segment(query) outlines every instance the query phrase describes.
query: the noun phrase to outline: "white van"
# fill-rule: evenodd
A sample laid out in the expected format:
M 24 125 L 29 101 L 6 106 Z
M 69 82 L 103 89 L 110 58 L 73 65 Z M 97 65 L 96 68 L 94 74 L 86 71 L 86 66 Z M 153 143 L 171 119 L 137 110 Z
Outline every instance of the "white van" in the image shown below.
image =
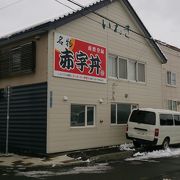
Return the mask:
M 162 145 L 164 149 L 168 148 L 170 144 L 176 144 L 180 143 L 180 112 L 173 111 L 160 109 L 144 108 L 140 108 L 142 109 L 137 109 L 133 110 L 129 117 L 127 125 L 126 136 L 129 139 L 133 140 L 134 147 L 138 147 L 142 145 Z

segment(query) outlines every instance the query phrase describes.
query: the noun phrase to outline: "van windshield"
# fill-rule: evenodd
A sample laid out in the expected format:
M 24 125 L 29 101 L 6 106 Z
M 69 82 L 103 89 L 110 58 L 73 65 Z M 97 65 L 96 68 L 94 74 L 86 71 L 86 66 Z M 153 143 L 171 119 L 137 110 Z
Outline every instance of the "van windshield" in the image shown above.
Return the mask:
M 132 113 L 129 121 L 131 122 L 135 122 L 144 124 L 155 125 L 156 120 L 156 116 L 154 112 L 144 111 L 138 110 L 134 110 Z

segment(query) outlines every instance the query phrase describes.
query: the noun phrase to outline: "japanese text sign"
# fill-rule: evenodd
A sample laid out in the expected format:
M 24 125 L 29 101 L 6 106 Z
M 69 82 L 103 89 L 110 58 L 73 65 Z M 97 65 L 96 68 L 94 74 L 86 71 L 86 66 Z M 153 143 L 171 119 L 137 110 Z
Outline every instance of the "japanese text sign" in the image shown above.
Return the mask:
M 55 33 L 54 46 L 55 59 L 54 70 L 54 76 L 69 78 L 82 80 L 99 82 L 106 83 L 106 50 L 104 47 L 86 42 L 67 36 L 63 35 L 59 33 Z

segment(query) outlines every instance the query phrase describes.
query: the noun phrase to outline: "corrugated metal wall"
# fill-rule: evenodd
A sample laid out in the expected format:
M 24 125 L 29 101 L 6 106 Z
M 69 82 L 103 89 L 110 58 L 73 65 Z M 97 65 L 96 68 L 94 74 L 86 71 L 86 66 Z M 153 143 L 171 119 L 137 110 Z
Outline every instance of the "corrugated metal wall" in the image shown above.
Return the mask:
M 11 87 L 10 96 L 10 110 L 9 131 L 9 152 L 18 153 L 46 153 L 46 147 L 47 113 L 47 83 L 41 83 L 39 84 L 25 85 L 23 86 Z M 6 127 L 7 103 L 7 97 L 4 97 L 1 89 L 0 106 L 0 151 L 5 152 Z
M 7 111 L 7 100 L 4 96 L 4 94 L 3 89 L 0 89 L 0 152 L 5 152 L 6 136 L 6 127 Z

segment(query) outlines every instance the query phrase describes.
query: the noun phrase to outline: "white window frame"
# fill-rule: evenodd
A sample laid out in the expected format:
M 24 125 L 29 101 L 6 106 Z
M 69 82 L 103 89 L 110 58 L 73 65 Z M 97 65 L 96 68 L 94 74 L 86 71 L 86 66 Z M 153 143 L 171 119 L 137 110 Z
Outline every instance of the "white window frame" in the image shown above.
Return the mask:
M 136 82 L 144 84 L 146 83 L 146 64 L 147 63 L 139 61 L 132 59 L 128 59 L 120 56 L 116 56 L 111 54 L 110 53 L 108 57 L 116 57 L 117 63 L 117 73 L 116 77 L 112 76 L 109 74 L 108 73 L 109 78 L 113 79 L 117 79 L 125 81 Z M 126 73 L 127 78 L 123 78 L 119 77 L 119 63 L 121 59 L 126 61 L 127 63 L 127 75 Z M 129 67 L 130 61 L 134 61 L 135 63 L 135 80 L 133 80 L 129 79 Z M 144 69 L 145 73 L 144 74 L 144 79 L 145 81 L 139 81 L 138 74 L 138 64 L 142 64 L 144 65 Z
M 171 71 L 167 71 L 166 76 L 166 81 L 168 86 L 171 86 L 176 87 L 176 81 L 177 83 L 176 78 L 176 73 L 175 73 Z M 168 73 L 170 73 L 170 82 L 167 81 L 169 81 L 168 78 Z M 173 82 L 173 74 L 175 77 L 175 85 Z
M 178 109 L 178 102 L 175 100 L 168 100 L 167 103 L 167 108 L 170 110 L 177 111 Z M 174 102 L 176 105 L 176 109 L 174 109 Z M 169 107 L 170 104 L 170 109 Z
M 137 82 L 142 83 L 146 83 L 146 63 L 137 61 L 136 67 L 137 66 L 136 68 L 137 70 L 136 74 Z M 144 81 L 139 81 L 139 78 L 138 71 L 139 73 L 138 64 L 140 64 L 144 65 Z
M 118 79 L 127 81 L 128 80 L 128 60 L 124 58 L 118 56 L 117 59 L 117 77 Z M 127 63 L 127 67 L 126 72 L 127 72 L 126 76 L 127 78 L 123 78 L 119 77 L 120 75 L 119 68 L 119 64 L 120 60 L 125 60 Z
M 117 69 L 116 70 L 117 76 L 115 77 L 110 74 L 109 73 L 109 60 L 110 58 L 109 57 L 113 57 L 115 60 L 116 62 L 117 60 L 117 65 L 118 67 L 118 63 L 119 65 L 117 58 L 119 58 L 115 55 L 109 54 L 108 57 L 108 70 L 107 73 L 108 71 L 108 76 L 113 79 L 118 79 L 118 69 L 116 66 Z
M 116 114 L 115 123 L 112 123 L 110 122 L 111 126 L 117 126 L 118 125 L 119 126 L 127 124 L 128 123 L 117 123 L 117 111 L 118 113 L 117 109 L 118 105 L 119 104 L 131 105 L 131 113 L 133 109 L 135 109 L 139 108 L 139 105 L 134 103 L 130 104 L 132 103 L 115 103 L 111 103 L 111 105 L 116 105 L 116 109 L 115 116 Z M 111 111 L 110 112 L 110 119 L 111 121 Z M 136 106 L 136 108 L 133 108 L 133 106 Z M 111 108 L 109 109 L 111 110 Z
M 137 78 L 138 80 L 137 76 L 138 77 L 137 73 L 138 73 L 137 69 L 138 71 L 137 66 L 137 61 L 132 59 L 128 59 L 127 62 L 127 80 L 135 82 L 138 82 Z M 133 62 L 135 66 L 134 65 L 135 69 L 134 68 L 135 71 L 135 75 L 134 80 L 132 79 L 130 79 L 130 63 Z
M 85 125 L 83 126 L 71 126 L 71 109 L 70 112 L 70 128 L 86 128 L 95 127 L 96 117 L 96 106 L 95 105 L 83 104 L 71 104 L 71 106 L 74 105 L 85 106 Z M 93 125 L 87 125 L 87 108 L 89 107 L 93 107 L 93 112 L 94 110 L 93 117 Z

